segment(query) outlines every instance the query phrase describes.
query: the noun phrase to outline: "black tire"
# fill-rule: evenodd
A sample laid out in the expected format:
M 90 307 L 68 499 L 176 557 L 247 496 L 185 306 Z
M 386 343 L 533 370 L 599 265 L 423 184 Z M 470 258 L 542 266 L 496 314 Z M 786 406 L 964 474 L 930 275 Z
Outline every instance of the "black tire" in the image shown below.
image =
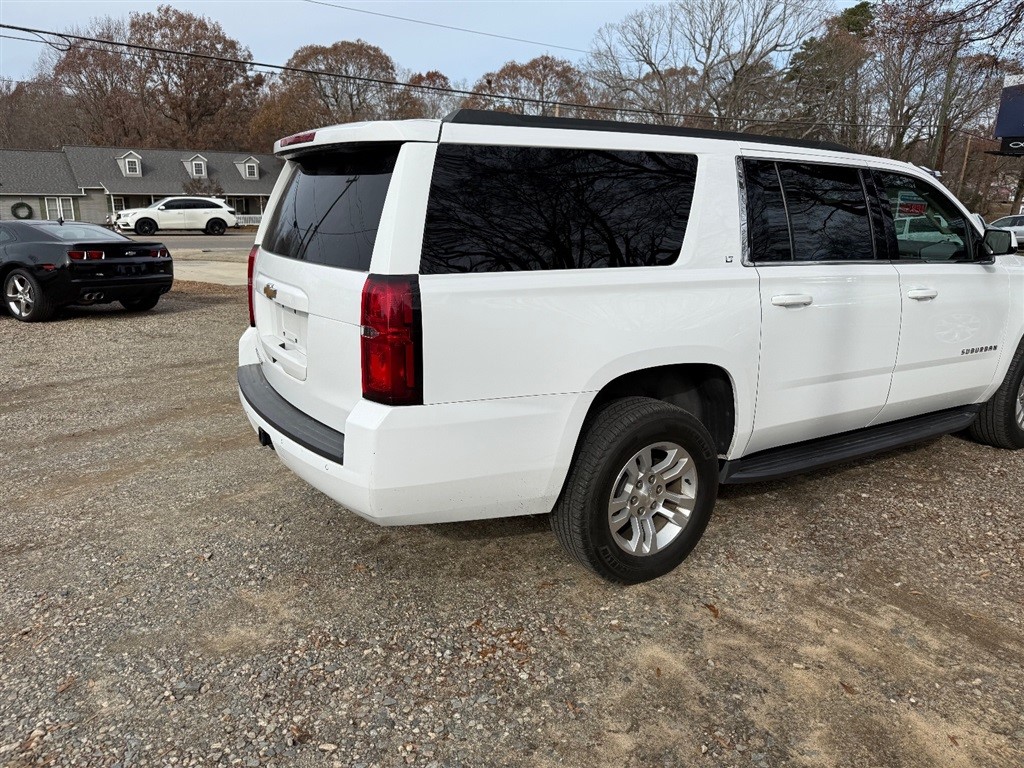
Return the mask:
M 134 230 L 138 235 L 145 236 L 149 236 L 153 234 L 157 231 L 157 225 L 155 221 L 149 218 L 142 218 L 135 223 Z
M 1024 341 L 1017 349 L 1001 386 L 984 406 L 968 430 L 971 437 L 978 442 L 1000 448 L 1014 450 L 1024 448 L 1024 401 Z
M 610 402 L 595 415 L 587 428 L 552 517 L 552 526 L 559 541 L 576 560 L 610 582 L 626 584 L 640 583 L 668 573 L 687 557 L 701 537 L 709 521 L 717 497 L 719 465 L 712 438 L 702 424 L 688 412 L 658 400 L 639 397 L 629 397 Z M 631 508 L 614 513 L 633 516 L 641 477 L 634 480 L 637 486 L 622 485 L 630 462 L 646 449 L 669 443 L 679 446 L 690 456 L 686 477 L 693 477 L 693 509 L 668 544 L 649 554 L 632 555 L 615 540 L 628 528 L 640 539 L 640 529 L 628 516 L 617 534 L 613 532 L 611 504 L 624 493 Z M 651 508 L 649 513 L 642 504 L 651 500 L 642 489 L 640 511 L 652 520 L 655 541 L 668 522 Z
M 213 218 L 206 224 L 205 232 L 210 235 L 219 236 L 225 233 L 227 227 L 225 222 L 218 218 Z
M 34 276 L 24 269 L 16 268 L 7 275 L 3 282 L 3 298 L 4 306 L 11 315 L 22 322 L 40 322 L 51 319 L 57 307 L 51 302 Z
M 123 299 L 118 302 L 127 310 L 133 312 L 147 311 L 153 309 L 157 304 L 161 295 L 158 291 L 132 299 Z

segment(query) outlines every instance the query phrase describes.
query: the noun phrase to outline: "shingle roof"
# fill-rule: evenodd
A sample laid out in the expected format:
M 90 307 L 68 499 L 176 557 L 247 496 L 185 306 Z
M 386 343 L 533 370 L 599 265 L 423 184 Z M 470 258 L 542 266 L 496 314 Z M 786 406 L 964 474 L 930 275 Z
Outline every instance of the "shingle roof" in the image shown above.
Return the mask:
M 63 149 L 75 177 L 83 187 L 104 187 L 112 194 L 136 194 L 162 196 L 182 194 L 184 185 L 191 180 L 185 165 L 193 156 L 202 155 L 207 161 L 207 179 L 222 186 L 225 195 L 269 195 L 284 162 L 270 154 L 251 155 L 259 161 L 259 179 L 246 180 L 235 166 L 251 156 L 236 152 L 226 152 L 191 149 L 183 150 L 148 149 L 124 147 L 101 147 L 67 146 Z M 142 177 L 124 177 L 117 160 L 131 150 L 141 157 Z
M 74 195 L 83 193 L 76 181 L 67 158 L 63 152 L 55 151 L 20 150 L 0 149 L 0 194 L 9 195 Z

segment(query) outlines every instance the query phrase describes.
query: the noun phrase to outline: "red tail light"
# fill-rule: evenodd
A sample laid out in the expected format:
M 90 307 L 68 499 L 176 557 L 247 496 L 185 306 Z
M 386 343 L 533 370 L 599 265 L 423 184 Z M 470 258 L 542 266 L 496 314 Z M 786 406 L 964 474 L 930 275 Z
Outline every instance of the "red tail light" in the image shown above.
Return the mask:
M 300 143 L 307 143 L 313 141 L 316 135 L 316 131 L 310 131 L 289 136 L 280 140 L 280 145 L 282 148 L 288 146 Z
M 259 250 L 259 245 L 254 245 L 249 253 L 247 265 L 247 287 L 249 318 L 250 327 L 255 327 L 253 284 L 256 258 Z
M 102 260 L 104 257 L 104 252 L 93 250 L 88 251 L 74 250 L 69 250 L 67 253 L 68 257 L 73 260 Z
M 369 275 L 362 291 L 361 316 L 362 334 L 361 338 L 362 380 L 363 396 L 367 399 L 391 405 L 415 405 L 423 403 L 422 354 L 422 323 L 420 313 L 420 300 L 417 276 L 391 276 Z

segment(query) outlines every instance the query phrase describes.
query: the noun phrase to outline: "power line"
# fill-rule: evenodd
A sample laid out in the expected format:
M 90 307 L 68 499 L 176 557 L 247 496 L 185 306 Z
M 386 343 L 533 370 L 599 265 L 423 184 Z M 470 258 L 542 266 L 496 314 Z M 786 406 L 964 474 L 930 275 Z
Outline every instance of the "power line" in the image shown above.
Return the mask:
M 146 54 L 164 54 L 155 58 L 165 60 L 171 56 L 190 58 L 318 77 L 325 77 L 384 86 L 470 97 L 485 98 L 542 106 L 648 116 L 766 125 L 807 126 L 825 125 L 820 120 L 796 120 L 742 117 L 724 117 L 704 114 L 662 111 L 633 107 L 616 107 L 550 100 L 507 94 L 490 93 L 423 84 L 418 84 L 337 73 L 285 65 L 279 65 L 220 55 L 181 51 L 145 45 L 5 24 L 0 24 L 0 28 L 40 35 L 48 35 L 68 41 L 73 40 L 128 49 L 124 51 L 80 45 L 80 49 L 131 56 Z M 850 122 L 829 122 L 828 126 L 841 127 L 890 128 L 906 128 L 901 124 Z M 18 38 L 26 41 L 46 44 L 61 50 L 60 46 L 52 41 Z
M 528 44 L 548 48 L 552 48 L 586 54 L 588 50 L 560 45 L 547 43 L 478 30 L 465 28 L 375 11 L 327 2 L 323 0 L 303 0 L 308 3 L 343 10 L 424 25 L 438 28 Z

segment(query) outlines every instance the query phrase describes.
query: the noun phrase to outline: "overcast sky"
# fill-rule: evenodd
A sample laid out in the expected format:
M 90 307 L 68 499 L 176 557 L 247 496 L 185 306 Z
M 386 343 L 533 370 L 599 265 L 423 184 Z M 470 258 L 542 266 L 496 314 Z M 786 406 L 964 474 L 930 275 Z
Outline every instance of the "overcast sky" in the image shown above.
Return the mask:
M 584 54 L 554 46 L 587 50 L 597 29 L 606 23 L 619 21 L 632 10 L 650 3 L 631 0 L 481 1 L 424 0 L 361 2 L 357 0 L 324 0 L 333 4 L 385 13 L 538 41 L 543 45 L 523 43 L 435 28 L 299 0 L 168 0 L 174 7 L 210 17 L 221 24 L 227 34 L 248 47 L 257 61 L 282 65 L 299 46 L 361 38 L 382 48 L 399 65 L 418 72 L 437 68 L 454 80 L 473 80 L 511 60 L 526 61 L 545 52 L 576 61 Z M 153 11 L 159 3 L 140 0 L 0 0 L 0 23 L 57 31 L 84 24 L 97 15 L 126 16 L 133 11 Z M 0 76 L 18 79 L 30 78 L 42 45 L 0 38 Z M 0 34 L 25 35 L 0 29 Z
M 588 50 L 596 31 L 605 24 L 622 20 L 631 10 L 663 0 L 404 0 L 323 0 L 323 4 L 307 0 L 163 0 L 176 8 L 207 16 L 220 23 L 227 34 L 248 47 L 257 61 L 283 65 L 294 51 L 301 46 L 361 38 L 384 49 L 399 66 L 422 72 L 437 68 L 454 81 L 471 81 L 511 60 L 523 62 L 545 53 L 579 62 L 585 54 L 557 47 Z M 126 16 L 134 11 L 153 12 L 159 3 L 139 0 L 0 0 L 0 23 L 59 31 L 86 24 L 97 15 Z M 19 80 L 30 78 L 43 45 L 0 38 L 0 76 Z M 395 15 L 531 40 L 540 44 L 517 42 L 427 26 L 335 7 L 331 5 Z M 826 0 L 838 10 L 853 4 L 856 0 Z M 26 35 L 1 29 L 0 34 Z

